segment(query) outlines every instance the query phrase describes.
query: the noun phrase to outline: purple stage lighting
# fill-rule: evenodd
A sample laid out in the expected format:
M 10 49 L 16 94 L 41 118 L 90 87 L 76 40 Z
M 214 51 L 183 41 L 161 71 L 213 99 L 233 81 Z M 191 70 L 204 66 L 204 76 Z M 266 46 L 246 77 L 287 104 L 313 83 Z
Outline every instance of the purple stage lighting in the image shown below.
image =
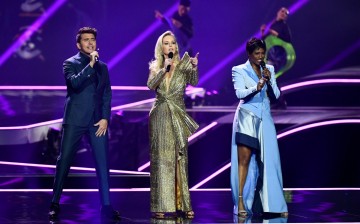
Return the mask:
M 199 85 L 203 85 L 206 81 L 216 74 L 216 73 L 241 54 L 245 52 L 246 41 L 245 41 L 233 52 L 231 54 L 221 61 L 218 64 L 205 74 L 202 77 L 199 81 Z M 289 7 L 289 12 L 294 13 L 306 4 L 310 0 L 301 0 L 296 2 L 296 3 Z M 254 34 L 251 36 L 261 36 L 260 30 Z M 266 26 L 268 28 L 271 22 L 268 22 Z
M 145 39 L 158 28 L 162 25 L 162 22 L 158 20 L 154 22 L 144 31 L 136 38 L 123 49 L 117 54 L 109 61 L 108 65 L 109 71 L 136 47 Z M 169 9 L 163 14 L 166 16 L 170 16 L 177 9 L 178 5 L 178 3 L 176 3 Z
M 301 87 L 305 87 L 311 85 L 327 84 L 342 83 L 360 83 L 360 79 L 323 79 L 319 80 L 315 80 L 307 81 L 296 83 L 281 87 L 281 91 L 286 91 Z
M 66 90 L 66 86 L 0 86 L 0 90 Z M 150 89 L 146 86 L 111 86 L 111 89 L 114 90 L 132 90 L 136 91 L 140 90 L 144 90 L 148 91 Z
M 340 53 L 333 59 L 316 71 L 315 73 L 319 73 L 324 72 L 330 69 L 339 62 L 344 59 L 352 53 L 359 49 L 360 47 L 360 38 L 358 41 Z
M 43 13 L 25 32 L 0 56 L 0 67 L 4 64 L 11 55 L 25 42 L 32 36 L 34 32 L 36 32 L 53 14 L 68 0 L 58 0 L 53 4 L 51 5 L 48 10 Z

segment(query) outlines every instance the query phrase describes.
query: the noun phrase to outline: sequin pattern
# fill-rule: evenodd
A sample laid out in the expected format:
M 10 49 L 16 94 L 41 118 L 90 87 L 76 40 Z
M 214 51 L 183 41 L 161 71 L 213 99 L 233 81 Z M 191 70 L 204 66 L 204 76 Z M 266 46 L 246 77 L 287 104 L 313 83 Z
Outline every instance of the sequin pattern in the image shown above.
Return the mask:
M 175 68 L 170 81 L 168 90 L 166 87 L 166 82 L 164 78 L 165 73 L 161 70 L 155 74 L 150 74 L 148 81 L 148 88 L 156 90 L 156 99 L 149 115 L 150 158 L 151 165 L 150 168 L 151 176 L 150 180 L 151 194 L 151 212 L 174 212 L 177 210 L 188 211 L 192 211 L 190 196 L 188 186 L 188 160 L 187 145 L 188 137 L 197 130 L 198 125 L 186 112 L 184 101 L 184 92 L 187 84 L 196 85 L 198 81 L 198 69 L 191 66 L 189 54 L 185 53 L 183 57 Z M 180 195 L 178 202 L 176 206 L 176 195 Z M 178 165 L 179 176 L 176 176 L 177 163 Z M 178 188 L 181 192 L 176 192 L 176 184 L 178 184 Z

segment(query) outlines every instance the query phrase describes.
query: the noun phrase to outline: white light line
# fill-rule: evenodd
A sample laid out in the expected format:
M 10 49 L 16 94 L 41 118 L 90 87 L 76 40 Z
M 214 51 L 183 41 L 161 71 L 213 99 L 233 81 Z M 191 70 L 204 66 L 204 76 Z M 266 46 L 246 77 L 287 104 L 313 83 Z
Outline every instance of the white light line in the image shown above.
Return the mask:
M 201 186 L 207 182 L 211 179 L 213 178 L 224 171 L 224 170 L 228 169 L 231 165 L 231 163 L 229 163 L 227 164 L 221 168 L 220 169 L 209 176 L 202 181 L 197 184 L 190 189 L 197 189 Z
M 312 85 L 326 84 L 333 83 L 360 83 L 360 79 L 321 79 L 319 80 L 315 80 L 307 81 L 296 83 L 281 87 L 281 91 L 285 91 L 296 88 Z
M 217 122 L 213 122 L 211 123 L 202 129 L 192 135 L 188 138 L 188 142 L 190 142 L 207 131 L 212 128 L 216 126 L 219 123 Z
M 284 191 L 360 191 L 360 188 L 283 188 Z M 52 189 L 0 189 L 0 192 L 51 192 L 54 190 Z M 111 188 L 110 191 L 113 192 L 149 192 L 151 188 Z M 197 192 L 216 192 L 227 191 L 231 191 L 231 189 L 229 188 L 206 188 L 204 189 L 190 189 L 190 191 Z M 67 192 L 98 192 L 98 189 L 65 189 L 62 191 Z
M 65 90 L 68 88 L 65 86 L 0 86 L 0 90 Z M 111 86 L 111 89 L 114 90 L 127 90 L 136 91 L 140 90 L 147 91 L 150 89 L 146 86 Z
M 57 166 L 53 165 L 40 164 L 28 163 L 12 162 L 4 161 L 0 161 L 0 165 L 7 165 L 20 166 L 35 167 L 50 168 L 55 169 L 56 167 Z M 110 169 L 110 173 L 114 173 L 129 174 L 142 174 L 149 175 L 149 172 L 130 171 L 120 170 Z M 72 166 L 70 169 L 73 170 L 90 171 L 95 172 L 95 168 L 79 167 Z

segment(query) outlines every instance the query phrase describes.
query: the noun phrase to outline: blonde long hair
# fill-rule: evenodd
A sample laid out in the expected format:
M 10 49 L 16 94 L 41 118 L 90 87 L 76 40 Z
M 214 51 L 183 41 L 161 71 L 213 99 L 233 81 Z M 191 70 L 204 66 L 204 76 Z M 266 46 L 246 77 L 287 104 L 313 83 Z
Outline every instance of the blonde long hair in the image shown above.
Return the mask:
M 165 59 L 162 49 L 163 38 L 170 35 L 174 37 L 176 45 L 174 54 L 173 58 L 174 64 L 178 64 L 179 60 L 180 61 L 178 44 L 175 36 L 171 31 L 167 31 L 165 32 L 159 36 L 158 40 L 157 40 L 154 52 L 154 58 L 153 60 L 149 62 L 149 68 L 150 72 L 155 72 L 162 68 L 163 68 Z

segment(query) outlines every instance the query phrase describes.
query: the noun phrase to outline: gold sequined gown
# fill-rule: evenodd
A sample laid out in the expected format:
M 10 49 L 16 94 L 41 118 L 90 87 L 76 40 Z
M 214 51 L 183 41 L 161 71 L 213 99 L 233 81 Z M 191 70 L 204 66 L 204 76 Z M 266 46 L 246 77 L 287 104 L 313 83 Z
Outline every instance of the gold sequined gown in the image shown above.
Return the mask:
M 186 52 L 174 70 L 167 89 L 167 86 L 164 72 L 161 70 L 155 74 L 150 74 L 147 84 L 149 88 L 156 91 L 156 99 L 149 115 L 150 158 L 150 176 L 151 212 L 175 212 L 176 210 L 187 211 L 192 211 L 191 203 L 188 185 L 188 156 L 187 149 L 188 137 L 197 130 L 198 125 L 186 112 L 184 101 L 184 92 L 187 84 L 196 85 L 198 82 L 198 72 L 197 68 L 192 68 L 189 55 Z M 178 168 L 178 176 L 176 173 Z

